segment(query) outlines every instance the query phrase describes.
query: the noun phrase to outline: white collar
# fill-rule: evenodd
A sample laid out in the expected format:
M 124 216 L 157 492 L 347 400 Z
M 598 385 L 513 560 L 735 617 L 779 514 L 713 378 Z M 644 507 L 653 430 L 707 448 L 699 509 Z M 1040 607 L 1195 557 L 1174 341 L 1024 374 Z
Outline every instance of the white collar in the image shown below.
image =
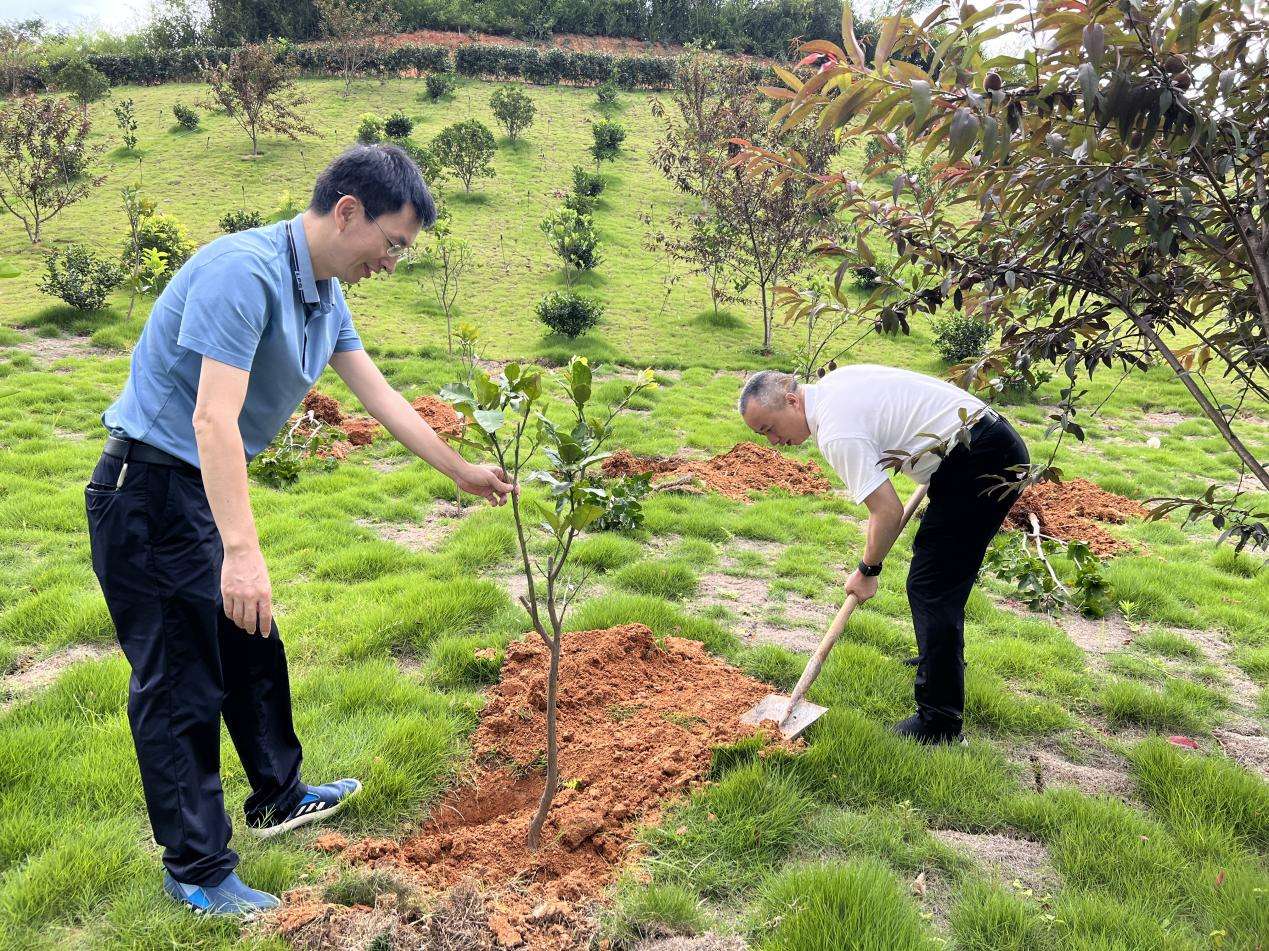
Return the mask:
M 805 418 L 811 435 L 817 438 L 818 422 L 816 416 L 817 386 L 810 384 L 806 384 L 801 387 L 803 397 Z

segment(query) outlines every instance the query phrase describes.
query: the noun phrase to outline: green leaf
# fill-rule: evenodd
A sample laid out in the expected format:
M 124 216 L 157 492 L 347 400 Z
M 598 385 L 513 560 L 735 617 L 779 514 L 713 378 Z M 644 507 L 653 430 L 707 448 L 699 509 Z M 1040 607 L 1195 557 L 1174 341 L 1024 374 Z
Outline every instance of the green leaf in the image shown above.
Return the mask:
M 462 383 L 450 383 L 442 387 L 439 393 L 439 398 L 452 404 L 459 403 L 471 403 L 475 400 L 470 387 Z
M 862 67 L 866 64 L 863 50 L 855 34 L 852 9 L 849 0 L 843 0 L 841 27 L 843 46 L 845 51 L 855 66 Z
M 969 148 L 977 139 L 980 125 L 979 120 L 975 113 L 968 107 L 959 107 L 952 120 L 949 133 L 949 162 L 955 163 Z
M 604 510 L 601 506 L 590 504 L 581 504 L 574 508 L 569 520 L 571 527 L 579 532 L 583 530 L 603 514 Z
M 912 93 L 913 115 L 913 125 L 914 131 L 920 130 L 929 111 L 931 103 L 931 85 L 929 81 L 913 79 L 910 84 Z
M 492 434 L 498 431 L 506 422 L 506 414 L 500 410 L 477 409 L 473 415 L 476 424 L 487 433 Z

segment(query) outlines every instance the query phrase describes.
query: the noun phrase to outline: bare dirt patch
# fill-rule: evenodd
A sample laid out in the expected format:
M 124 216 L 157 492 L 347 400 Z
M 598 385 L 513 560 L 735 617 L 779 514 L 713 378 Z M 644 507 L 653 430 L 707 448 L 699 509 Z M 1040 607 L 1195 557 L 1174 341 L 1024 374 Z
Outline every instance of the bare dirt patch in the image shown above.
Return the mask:
M 692 937 L 675 937 L 643 942 L 635 946 L 635 951 L 746 951 L 748 945 L 739 937 L 708 933 L 703 935 Z
M 975 834 L 943 829 L 933 829 L 933 835 L 946 844 L 968 854 L 979 864 L 992 871 L 1007 883 L 1018 881 L 1039 895 L 1052 893 L 1060 882 L 1052 866 L 1048 852 L 1044 845 L 1036 841 L 995 834 Z
M 1132 518 L 1143 517 L 1146 512 L 1137 502 L 1103 490 L 1087 480 L 1079 478 L 1061 483 L 1045 482 L 1028 487 L 1014 505 L 1007 518 L 1007 524 L 1022 531 L 1031 531 L 1029 515 L 1035 516 L 1043 533 L 1064 541 L 1083 541 L 1097 555 L 1108 556 L 1134 550 L 1133 545 L 1112 535 L 1097 523 L 1123 524 Z
M 645 626 L 633 625 L 565 635 L 559 710 L 561 785 L 538 852 L 530 852 L 524 843 L 541 789 L 541 767 L 545 738 L 546 648 L 533 636 L 508 646 L 500 684 L 491 691 L 473 740 L 476 772 L 468 783 L 451 791 L 434 809 L 418 835 L 401 842 L 376 838 L 355 843 L 342 850 L 346 861 L 400 869 L 429 887 L 444 888 L 470 881 L 501 889 L 513 883 L 521 887 L 526 903 L 562 903 L 558 916 L 572 915 L 611 883 L 629 848 L 636 823 L 655 820 L 664 804 L 701 782 L 709 768 L 711 748 L 747 735 L 738 716 L 770 689 L 707 653 L 701 644 L 673 637 L 658 643 Z M 529 947 L 557 947 L 542 936 L 548 924 L 514 909 L 506 918 Z
M 1164 430 L 1177 425 L 1191 418 L 1175 411 L 1156 412 L 1146 413 L 1141 417 L 1142 424 L 1149 428 Z
M 1269 782 L 1269 737 L 1263 735 L 1224 729 L 1213 729 L 1212 734 L 1217 744 L 1225 754 L 1250 771 Z
M 1029 786 L 1039 793 L 1051 787 L 1072 787 L 1087 795 L 1106 795 L 1128 802 L 1135 801 L 1135 787 L 1127 761 L 1089 736 L 1067 740 L 1076 746 L 1079 761 L 1074 760 L 1058 743 L 1044 738 L 1031 745 L 1009 749 L 1009 757 L 1019 764 L 1025 772 Z
M 815 464 L 798 462 L 784 456 L 774 449 L 743 441 L 727 452 L 705 460 L 697 460 L 678 457 L 639 457 L 623 450 L 604 460 L 603 469 L 608 476 L 620 476 L 649 473 L 669 478 L 690 477 L 701 482 L 708 488 L 733 499 L 747 500 L 751 492 L 778 488 L 794 494 L 803 495 L 828 492 L 831 487 Z
M 63 671 L 73 664 L 83 661 L 98 660 L 115 652 L 114 648 L 89 644 L 81 644 L 68 647 L 42 659 L 37 659 L 34 654 L 18 662 L 11 671 L 0 680 L 0 710 L 5 709 L 22 696 L 32 691 L 49 685 L 56 681 Z
M 13 346 L 15 350 L 29 354 L 47 368 L 64 359 L 84 358 L 105 352 L 92 345 L 86 337 L 45 337 L 34 335 L 28 339 Z
M 428 551 L 435 550 L 454 529 L 460 519 L 470 511 L 470 507 L 459 507 L 456 503 L 446 500 L 438 500 L 421 523 L 389 523 L 358 519 L 355 524 L 371 529 L 383 540 L 402 545 L 413 550 Z

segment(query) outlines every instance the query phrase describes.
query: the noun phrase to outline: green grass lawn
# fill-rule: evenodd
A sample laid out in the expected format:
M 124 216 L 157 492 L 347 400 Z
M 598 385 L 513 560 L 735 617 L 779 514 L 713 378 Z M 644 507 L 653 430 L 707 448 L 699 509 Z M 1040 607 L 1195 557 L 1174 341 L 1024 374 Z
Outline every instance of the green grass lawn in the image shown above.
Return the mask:
M 801 755 L 759 757 L 751 744 L 719 752 L 714 782 L 644 832 L 645 853 L 615 890 L 604 926 L 619 943 L 664 931 L 735 931 L 760 948 L 1253 949 L 1269 941 L 1269 783 L 1219 750 L 1269 726 L 1269 576 L 1255 559 L 1215 545 L 1209 528 L 1172 521 L 1109 527 L 1138 547 L 1106 564 L 1106 576 L 1131 615 L 1097 623 L 1019 612 L 994 580 L 972 595 L 966 624 L 969 748 L 926 750 L 888 736 L 885 726 L 909 713 L 913 638 L 902 584 L 911 541 L 897 544 L 877 597 L 856 615 L 810 697 L 832 708 Z M 24 670 L 81 645 L 101 648 L 43 687 L 0 695 L 0 945 L 16 948 L 195 948 L 276 946 L 179 912 L 162 897 L 124 708 L 128 674 L 89 563 L 81 490 L 101 446 L 99 415 L 119 391 L 149 302 L 129 322 L 121 295 L 100 315 L 74 315 L 36 289 L 43 264 L 13 219 L 0 219 L 0 253 L 26 272 L 0 285 L 0 662 L 7 692 Z M 289 491 L 252 485 L 253 501 L 291 665 L 297 726 L 305 745 L 307 779 L 357 774 L 367 787 L 334 825 L 350 834 L 392 835 L 421 815 L 456 773 L 498 659 L 474 660 L 475 647 L 502 647 L 525 627 L 504 583 L 516 564 L 508 512 L 477 509 L 427 547 L 385 540 L 375 526 L 420 523 L 454 488 L 386 438 L 328 472 L 309 472 Z M 482 329 L 485 358 L 591 356 L 602 381 L 644 364 L 660 368 L 662 387 L 619 423 L 615 443 L 640 453 L 721 452 L 749 436 L 733 410 L 743 369 L 787 363 L 795 335 L 779 330 L 775 357 L 762 359 L 756 303 L 712 321 L 705 284 L 689 277 L 671 284 L 668 266 L 645 248 L 645 213 L 660 225 L 677 199 L 648 162 L 656 131 L 646 94 L 624 93 L 618 115 L 630 132 L 596 213 L 605 261 L 583 283 L 608 305 L 604 323 L 576 344 L 546 335 L 531 309 L 564 280 L 537 225 L 587 159 L 588 120 L 601 117 L 591 91 L 532 87 L 539 120 L 515 147 L 500 138 L 495 177 L 467 196 L 453 183 L 441 189 L 460 234 L 478 251 L 458 311 Z M 815 630 L 833 614 L 843 567 L 859 557 L 864 510 L 839 498 L 770 495 L 746 504 L 714 496 L 654 495 L 641 532 L 590 536 L 577 553 L 596 580 L 569 620 L 575 630 L 639 620 L 658 633 L 694 637 L 752 673 L 786 689 L 802 670 L 798 654 L 747 639 L 741 600 L 706 596 L 739 581 L 757 585 L 769 623 Z M 170 104 L 202 95 L 194 85 L 114 90 L 137 101 L 141 156 L 107 152 L 103 187 L 46 225 L 48 246 L 75 241 L 114 254 L 127 227 L 118 190 L 134 178 L 201 243 L 216 236 L 219 215 L 242 204 L 268 213 L 286 190 L 302 205 L 317 171 L 351 139 L 361 113 L 403 111 L 417 119 L 416 141 L 469 114 L 491 123 L 488 83 L 465 82 L 449 101 L 425 103 L 418 82 L 359 83 L 346 101 L 337 81 L 304 81 L 320 140 L 262 142 L 264 157 L 247 161 L 248 139 L 222 116 L 205 116 L 203 133 L 173 134 Z M 1199 491 L 1236 473 L 1233 455 L 1164 371 L 1094 379 L 1090 396 L 1109 399 L 1083 445 L 1063 445 L 1062 468 L 1134 499 Z M 458 377 L 425 273 L 376 279 L 349 294 L 361 335 L 394 384 L 412 398 Z M 246 880 L 274 891 L 323 880 L 331 861 L 309 848 L 311 831 L 261 844 L 242 830 L 243 771 L 226 741 L 223 775 Z M 905 339 L 867 339 L 853 356 L 940 373 L 927 324 Z M 1043 433 L 1058 387 L 1050 383 L 1034 402 L 1005 407 L 1038 458 L 1053 446 Z M 1007 848 L 1011 837 L 1043 857 L 1033 881 L 1009 858 L 1003 869 L 964 843 Z M 1269 407 L 1256 407 L 1244 435 L 1260 458 L 1269 453 Z M 99 140 L 112 150 L 118 142 L 107 103 L 91 108 Z M 1204 752 L 1178 750 L 1160 736 L 1191 734 Z M 347 402 L 351 397 L 329 373 L 321 387 Z M 791 454 L 819 462 L 809 445 Z

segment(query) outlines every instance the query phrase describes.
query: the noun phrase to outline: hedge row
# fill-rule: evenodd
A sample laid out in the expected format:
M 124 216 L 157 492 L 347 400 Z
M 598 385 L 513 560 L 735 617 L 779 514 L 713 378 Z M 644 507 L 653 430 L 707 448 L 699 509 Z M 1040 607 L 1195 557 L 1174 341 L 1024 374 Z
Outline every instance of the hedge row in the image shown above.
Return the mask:
M 624 88 L 665 89 L 672 85 L 676 60 L 666 57 L 640 56 L 618 56 L 602 53 L 474 43 L 458 47 L 455 51 L 440 45 L 405 45 L 373 52 L 364 71 L 373 74 L 395 74 L 406 71 L 432 72 L 453 70 L 462 75 L 488 79 L 519 79 L 543 85 L 559 84 L 596 85 L 614 75 Z M 227 63 L 234 49 L 225 47 L 202 47 L 141 54 L 92 54 L 83 58 L 99 70 L 115 85 L 144 85 L 198 79 L 201 62 Z M 287 57 L 306 74 L 337 74 L 341 68 L 341 57 L 329 43 L 289 47 Z M 30 71 L 23 84 L 30 89 L 43 89 L 65 61 L 53 61 Z M 751 70 L 754 81 L 763 79 L 767 69 L 754 65 Z

